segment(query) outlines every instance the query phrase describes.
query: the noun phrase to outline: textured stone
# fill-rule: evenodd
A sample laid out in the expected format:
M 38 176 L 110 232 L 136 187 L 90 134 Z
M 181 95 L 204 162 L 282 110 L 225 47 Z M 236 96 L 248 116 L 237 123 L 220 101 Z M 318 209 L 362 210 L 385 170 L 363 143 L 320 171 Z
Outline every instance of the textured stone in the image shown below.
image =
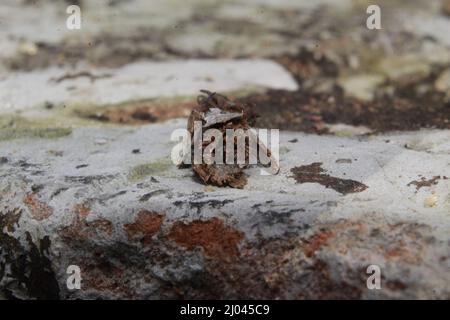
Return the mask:
M 297 85 L 291 76 L 280 65 L 268 60 L 189 60 L 172 62 L 137 62 L 115 70 L 101 69 L 91 69 L 88 74 L 99 76 L 98 80 L 93 80 L 81 73 L 84 69 L 76 70 L 56 68 L 24 73 L 22 72 L 11 74 L 7 81 L 0 81 L 0 101 L 2 108 L 15 111 L 44 104 L 47 100 L 55 104 L 81 103 L 108 104 L 131 100 L 165 96 L 182 95 L 195 95 L 202 89 L 206 87 L 217 91 L 246 90 L 256 87 L 295 90 Z M 122 90 L 111 90 L 119 86 Z M 63 76 L 68 80 L 60 80 Z
M 14 140 L 1 142 L 2 152 L 10 161 L 1 165 L 2 248 L 9 248 L 2 256 L 7 266 L 13 261 L 13 247 L 28 255 L 27 247 L 47 239 L 48 245 L 39 261 L 51 260 L 52 283 L 58 283 L 60 298 L 128 298 L 212 298 L 299 298 L 303 297 L 382 298 L 448 298 L 450 294 L 449 252 L 450 208 L 449 180 L 444 178 L 417 188 L 411 183 L 422 177 L 444 176 L 449 171 L 450 131 L 442 131 L 381 135 L 368 139 L 281 133 L 281 148 L 289 149 L 281 157 L 281 173 L 275 176 L 261 176 L 257 168 L 248 170 L 248 185 L 242 190 L 226 188 L 209 188 L 195 180 L 191 170 L 178 168 L 170 162 L 170 132 L 185 125 L 185 119 L 135 128 L 105 128 L 87 127 L 76 129 L 68 136 L 56 139 Z M 368 187 L 346 195 L 313 181 L 299 184 L 292 177 L 291 168 L 319 161 L 324 169 L 336 179 L 357 181 Z M 382 267 L 383 290 L 371 291 L 365 287 L 365 269 L 370 263 Z M 66 268 L 72 264 L 80 265 L 83 277 L 83 290 L 71 292 L 65 288 Z M 1 286 L 19 296 L 30 294 L 27 282 L 23 283 L 18 273 L 2 277 Z M 419 137 L 442 142 L 427 151 L 415 151 L 404 147 Z M 168 163 L 163 169 L 131 178 L 129 172 L 144 163 L 150 167 Z M 99 136 L 108 136 L 106 144 L 98 145 L 92 140 Z M 423 206 L 430 196 L 434 197 L 433 206 Z M 88 166 L 78 169 L 81 155 Z M 55 156 L 47 150 L 60 150 L 60 156 Z M 136 147 L 142 151 L 138 154 L 131 154 Z M 351 162 L 337 161 L 350 157 Z M 40 212 L 54 212 L 46 216 Z
M 259 298 L 282 299 L 326 298 L 371 299 L 379 298 L 450 299 L 450 132 L 447 119 L 450 21 L 439 4 L 424 1 L 406 2 L 382 1 L 382 31 L 365 29 L 366 1 L 241 0 L 231 1 L 142 1 L 79 1 L 83 14 L 82 31 L 70 31 L 65 28 L 67 2 L 2 0 L 0 19 L 0 283 L 0 298 L 77 299 Z M 280 131 L 280 173 L 272 176 L 261 175 L 257 166 L 246 169 L 248 183 L 243 189 L 223 188 L 201 184 L 190 169 L 178 169 L 170 160 L 172 131 L 185 127 L 199 89 L 218 91 L 234 99 L 254 97 L 261 107 L 263 124 L 277 124 Z M 367 289 L 367 266 L 374 264 L 381 268 L 381 290 Z M 81 270 L 81 291 L 66 288 L 68 266 L 77 264 Z

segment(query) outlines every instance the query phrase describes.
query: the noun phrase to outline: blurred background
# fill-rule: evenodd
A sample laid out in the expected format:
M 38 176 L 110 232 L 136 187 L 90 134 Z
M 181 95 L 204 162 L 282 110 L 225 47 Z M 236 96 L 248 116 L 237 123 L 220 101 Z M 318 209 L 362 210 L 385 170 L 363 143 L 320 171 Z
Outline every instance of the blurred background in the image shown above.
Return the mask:
M 368 0 L 319 1 L 288 0 L 210 1 L 123 1 L 119 0 L 99 1 L 4 0 L 0 5 L 0 36 L 2 47 L 0 54 L 0 109 L 18 112 L 29 107 L 64 104 L 83 101 L 96 105 L 162 96 L 193 95 L 202 88 L 230 91 L 232 95 L 256 100 L 261 116 L 258 125 L 310 132 L 324 133 L 334 131 L 332 124 L 341 123 L 358 127 L 357 133 L 393 130 L 414 130 L 425 127 L 448 128 L 450 89 L 450 5 L 448 0 L 378 1 L 381 11 L 381 30 L 370 30 L 366 27 Z M 127 66 L 142 61 L 187 61 L 193 59 L 249 59 L 264 58 L 277 62 L 291 74 L 298 86 L 277 83 L 277 76 L 269 71 L 254 75 L 249 68 L 247 77 L 254 80 L 232 87 L 219 85 L 224 75 L 214 69 L 199 76 L 191 69 L 175 74 L 164 66 L 148 69 L 160 79 L 152 91 L 152 82 L 138 84 L 140 68 L 121 70 Z M 134 105 L 131 109 L 121 106 L 120 110 L 88 112 L 79 106 L 77 114 L 91 120 L 134 122 L 150 122 L 185 115 L 189 105 L 168 113 Z M 127 85 L 135 79 L 135 86 L 128 87 L 109 84 L 109 88 L 96 88 L 94 82 L 112 77 L 109 71 L 93 72 L 107 68 L 130 76 Z M 76 3 L 81 9 L 82 24 L 80 31 L 66 28 L 67 6 Z M 1 81 L 12 75 L 35 74 L 9 82 Z M 279 90 L 254 94 L 257 86 Z M 137 107 L 139 112 L 135 120 L 131 115 Z M 42 85 L 44 75 L 52 80 Z M 268 112 L 273 117 L 264 117 Z

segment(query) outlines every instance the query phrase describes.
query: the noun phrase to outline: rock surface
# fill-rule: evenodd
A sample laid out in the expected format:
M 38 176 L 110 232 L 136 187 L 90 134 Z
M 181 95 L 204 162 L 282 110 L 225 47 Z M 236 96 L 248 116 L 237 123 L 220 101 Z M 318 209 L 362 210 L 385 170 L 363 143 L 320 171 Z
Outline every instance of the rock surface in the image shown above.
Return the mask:
M 445 76 L 450 67 L 448 35 L 431 26 L 450 27 L 450 20 L 437 5 L 411 3 L 408 8 L 412 17 L 405 21 L 403 6 L 383 2 L 383 34 L 365 30 L 365 2 L 239 1 L 209 5 L 204 1 L 185 2 L 135 1 L 129 6 L 119 1 L 81 1 L 85 24 L 81 32 L 65 30 L 65 7 L 52 1 L 2 2 L 0 40 L 6 45 L 0 54 L 0 267 L 0 298 L 76 299 L 263 298 L 278 299 L 331 298 L 364 299 L 385 298 L 450 299 L 450 130 L 449 93 Z M 276 124 L 280 130 L 280 174 L 263 176 L 257 167 L 247 169 L 248 182 L 244 189 L 222 188 L 203 185 L 189 169 L 178 169 L 170 160 L 172 131 L 186 127 L 187 116 L 194 105 L 198 88 L 261 102 L 262 124 Z M 69 265 L 81 267 L 81 290 L 71 290 L 66 286 Z M 367 268 L 370 264 L 381 267 L 381 289 L 369 290 Z M 355 117 L 342 116 L 335 104 L 351 101 Z M 356 117 L 365 110 L 373 110 L 370 119 L 363 122 Z M 413 29 L 407 29 L 423 15 L 428 18 Z M 337 114 L 326 114 L 327 102 Z M 48 19 L 40 19 L 36 11 L 45 12 Z M 389 118 L 382 116 L 393 110 L 399 111 Z
M 246 298 L 349 297 L 353 298 L 398 297 L 447 297 L 449 293 L 449 261 L 450 198 L 448 193 L 450 181 L 443 175 L 449 172 L 450 132 L 422 132 L 420 137 L 439 142 L 426 151 L 409 150 L 404 147 L 417 139 L 417 134 L 392 135 L 368 139 L 325 137 L 283 132 L 280 147 L 286 151 L 281 158 L 281 173 L 276 176 L 262 176 L 256 168 L 249 173 L 249 181 L 244 190 L 206 187 L 193 179 L 192 170 L 178 170 L 171 162 L 167 152 L 171 145 L 169 138 L 172 131 L 184 125 L 184 119 L 167 123 L 133 128 L 102 129 L 91 127 L 73 130 L 70 135 L 52 140 L 17 140 L 2 143 L 2 153 L 6 158 L 1 166 L 2 224 L 2 250 L 8 271 L 1 283 L 15 292 L 21 288 L 9 286 L 21 278 L 20 271 L 31 272 L 23 284 L 29 292 L 37 289 L 37 297 L 106 298 Z M 290 170 L 294 167 L 319 161 L 336 182 L 327 187 L 316 183 L 297 184 Z M 374 292 L 365 288 L 365 268 L 372 263 L 383 269 L 384 290 Z M 80 265 L 83 277 L 83 290 L 70 292 L 64 287 L 68 265 Z M 352 179 L 365 185 L 368 189 L 345 195 L 339 192 L 339 181 Z M 39 273 L 46 273 L 38 288 L 32 288 Z M 436 204 L 428 208 L 425 203 L 430 195 L 437 198 Z M 420 185 L 421 179 L 437 177 L 433 183 Z M 139 154 L 132 154 L 133 149 L 141 149 Z

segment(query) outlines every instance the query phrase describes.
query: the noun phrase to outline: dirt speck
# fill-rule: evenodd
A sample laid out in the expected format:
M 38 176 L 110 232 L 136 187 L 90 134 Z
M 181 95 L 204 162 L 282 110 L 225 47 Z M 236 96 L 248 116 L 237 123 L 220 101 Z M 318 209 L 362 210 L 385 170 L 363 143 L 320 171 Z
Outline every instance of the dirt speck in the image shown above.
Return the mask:
M 352 160 L 351 159 L 347 159 L 341 158 L 343 159 L 338 159 L 334 162 L 341 164 L 348 164 L 352 163 Z
M 3 214 L 2 219 L 0 219 L 0 222 L 2 222 L 1 227 L 5 227 L 7 232 L 14 232 L 17 226 L 22 215 L 22 210 L 18 208 L 15 208 L 11 210 L 1 214 Z
M 91 210 L 91 208 L 85 203 L 81 203 L 83 204 L 77 204 L 74 206 L 74 210 L 79 216 L 84 217 L 88 216 L 90 214 Z
M 110 123 L 127 124 L 138 125 L 148 123 L 162 122 L 171 119 L 183 117 L 187 117 L 195 105 L 191 102 L 170 101 L 162 100 L 160 101 L 149 101 L 133 102 L 99 108 L 101 109 L 96 112 L 92 113 L 81 112 L 79 115 L 84 118 Z
M 402 291 L 406 289 L 407 288 L 406 284 L 398 280 L 391 280 L 385 282 L 385 286 L 391 290 L 396 291 Z
M 241 232 L 231 227 L 224 224 L 223 220 L 217 218 L 213 218 L 209 220 L 195 220 L 189 223 L 179 222 L 174 223 L 168 235 L 168 238 L 189 250 L 199 247 L 203 248 L 205 255 L 211 257 L 223 259 L 224 258 L 235 257 L 239 255 L 238 244 L 243 240 L 244 236 Z
M 105 74 L 95 75 L 90 72 L 86 71 L 81 71 L 83 72 L 72 73 L 68 73 L 63 75 L 59 77 L 52 78 L 51 77 L 50 82 L 59 83 L 67 80 L 71 80 L 76 79 L 81 77 L 85 77 L 89 79 L 90 79 L 91 83 L 98 79 L 109 78 L 113 76 L 110 74 Z
M 23 201 L 27 206 L 33 218 L 39 221 L 45 220 L 46 219 L 50 217 L 53 213 L 53 208 L 52 208 L 44 202 L 41 201 L 37 199 L 36 195 L 33 193 L 29 193 L 24 197 Z
M 345 195 L 351 193 L 361 192 L 368 188 L 367 186 L 357 181 L 348 179 L 343 179 L 331 176 L 325 173 L 325 170 L 321 167 L 322 163 L 316 163 L 292 168 L 291 170 L 297 183 L 319 183 L 327 188 L 331 188 L 340 193 Z
M 83 242 L 90 238 L 95 237 L 106 235 L 111 237 L 114 227 L 112 222 L 104 218 L 98 218 L 92 221 L 87 221 L 87 217 L 91 211 L 90 207 L 86 203 L 74 205 L 74 211 L 72 223 L 58 231 L 58 233 L 63 239 L 69 243 L 73 241 L 77 242 L 78 241 Z
M 112 222 L 108 220 L 103 218 L 100 218 L 86 224 L 87 227 L 92 229 L 93 230 L 99 231 L 108 235 L 109 236 L 113 235 L 112 234 L 113 228 Z
M 329 239 L 333 237 L 336 234 L 330 230 L 320 230 L 322 231 L 316 233 L 309 238 L 305 240 L 303 240 L 303 244 L 302 248 L 304 253 L 308 258 L 313 256 L 315 252 L 328 242 Z
M 427 180 L 425 177 L 420 178 L 422 179 L 420 180 L 412 181 L 406 185 L 409 186 L 413 185 L 416 187 L 416 191 L 420 190 L 423 187 L 430 187 L 433 185 L 437 185 L 437 183 L 442 179 L 444 180 L 449 179 L 445 176 L 435 176 Z
M 136 218 L 134 222 L 129 224 L 124 224 L 124 229 L 130 241 L 137 240 L 144 244 L 150 244 L 152 238 L 160 229 L 164 218 L 161 214 L 151 211 L 143 210 L 138 213 Z

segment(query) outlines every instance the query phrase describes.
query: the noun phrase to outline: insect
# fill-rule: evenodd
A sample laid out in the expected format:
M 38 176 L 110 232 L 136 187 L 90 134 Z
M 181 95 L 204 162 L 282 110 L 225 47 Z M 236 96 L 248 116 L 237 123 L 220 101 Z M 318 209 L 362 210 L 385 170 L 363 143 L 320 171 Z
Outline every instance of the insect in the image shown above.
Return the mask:
M 232 101 L 223 95 L 204 90 L 200 91 L 204 94 L 197 98 L 198 106 L 191 113 L 188 120 L 187 130 L 191 136 L 191 151 L 190 158 L 195 157 L 196 149 L 200 151 L 202 156 L 201 161 L 194 161 L 192 168 L 197 175 L 204 183 L 220 186 L 230 186 L 236 188 L 243 188 L 247 182 L 247 177 L 242 170 L 255 163 L 250 160 L 255 159 L 258 148 L 260 159 L 259 164 L 270 165 L 272 172 L 276 174 L 279 170 L 279 165 L 277 159 L 251 128 L 256 116 L 254 112 L 254 106 Z M 212 141 L 203 139 L 202 130 L 215 130 L 214 143 L 214 148 L 210 148 Z M 237 145 L 236 152 L 234 145 L 240 138 L 235 132 L 244 133 L 244 144 Z M 267 159 L 266 164 L 261 159 L 261 155 L 265 155 Z M 215 158 L 216 162 L 202 160 Z M 256 148 L 252 148 L 251 141 L 255 142 Z M 230 131 L 233 131 L 233 135 L 229 135 Z M 232 149 L 228 148 L 232 142 Z

